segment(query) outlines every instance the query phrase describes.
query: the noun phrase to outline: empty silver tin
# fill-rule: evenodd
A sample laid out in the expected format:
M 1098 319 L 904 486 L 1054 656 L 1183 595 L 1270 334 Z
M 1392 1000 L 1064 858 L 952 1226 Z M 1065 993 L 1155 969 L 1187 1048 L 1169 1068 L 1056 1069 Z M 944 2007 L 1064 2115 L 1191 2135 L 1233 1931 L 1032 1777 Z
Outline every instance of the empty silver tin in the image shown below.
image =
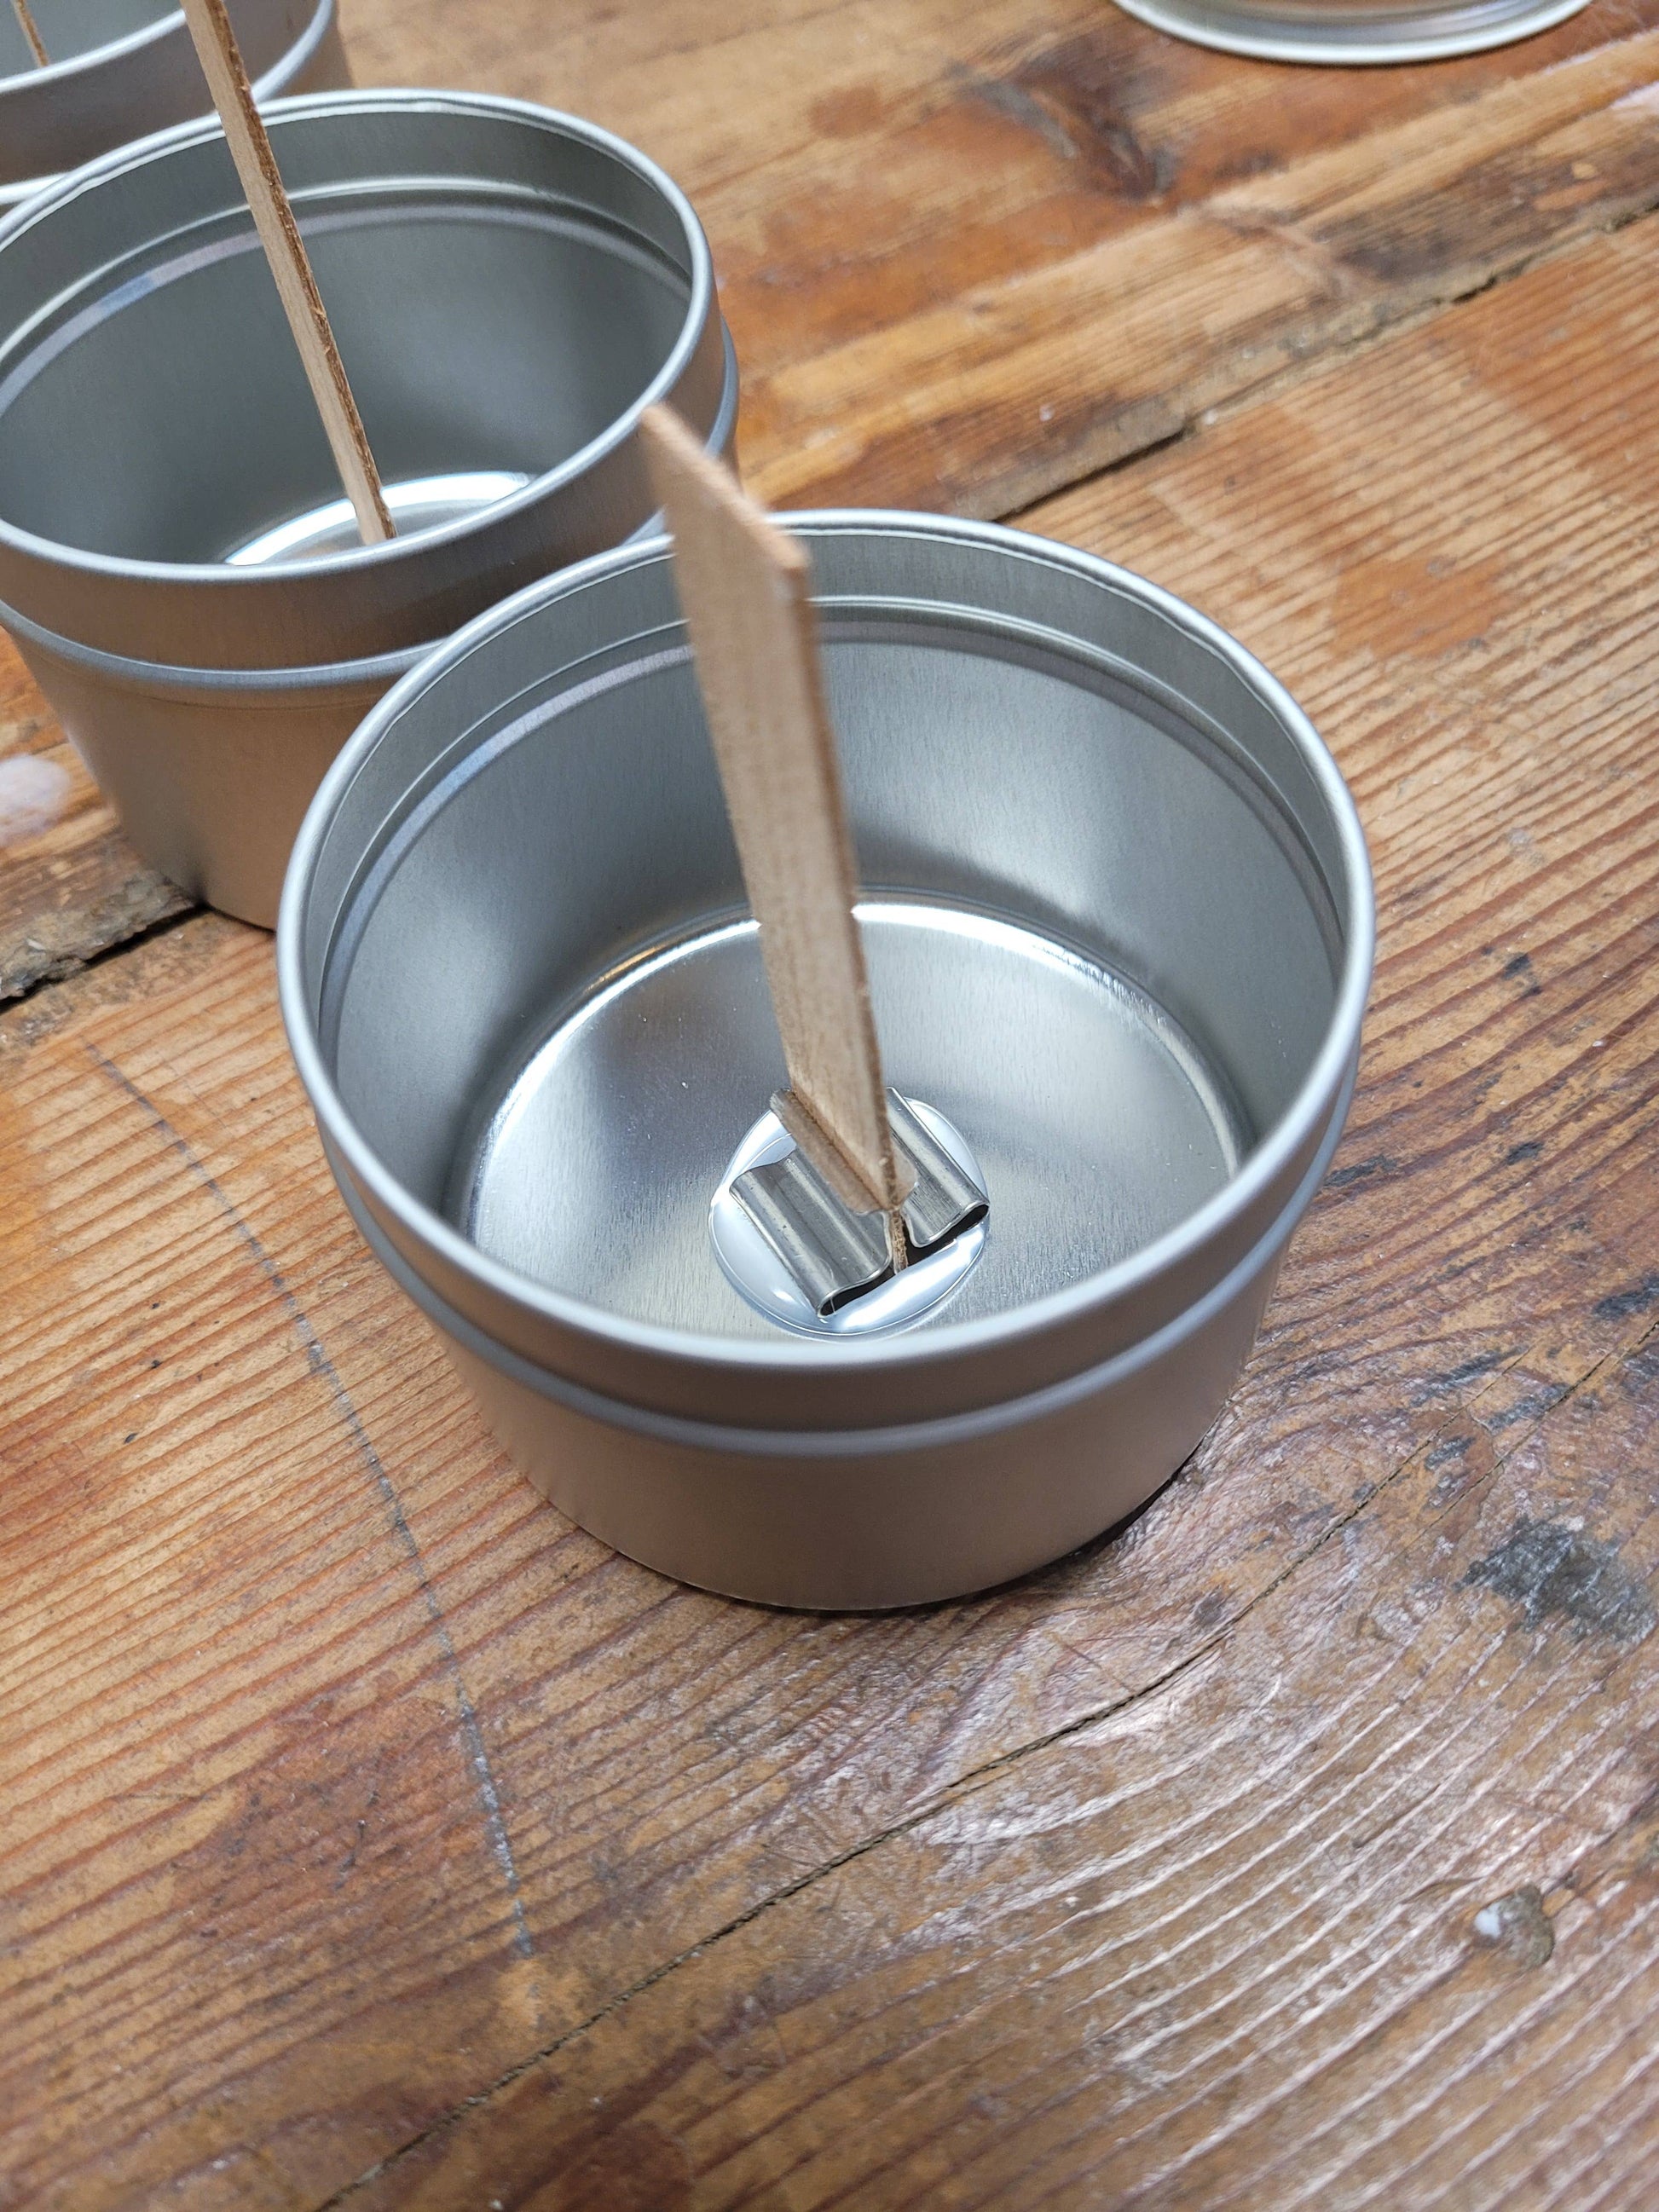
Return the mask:
M 0 210 L 14 205 L 53 182 L 58 173 L 80 167 L 129 142 L 206 112 L 211 103 L 182 13 L 162 0 L 33 0 L 32 10 L 51 59 L 46 68 L 37 67 L 9 0 L 0 10 Z M 262 101 L 290 94 L 350 86 L 352 77 L 338 33 L 334 0 L 229 0 L 229 11 L 258 96 Z
M 441 93 L 353 93 L 277 104 L 266 113 L 402 533 L 386 546 L 341 545 L 333 465 L 216 123 L 180 126 L 78 173 L 0 223 L 0 617 L 143 854 L 187 890 L 248 920 L 272 924 L 285 854 L 325 762 L 398 669 L 514 587 L 649 526 L 653 507 L 636 449 L 642 408 L 665 398 L 721 453 L 734 434 L 738 380 L 700 226 L 683 194 L 645 158 L 593 126 L 520 103 Z
M 1221 51 L 1269 61 L 1337 65 L 1382 65 L 1427 61 L 1477 52 L 1533 36 L 1579 12 L 1589 0 L 1468 0 L 1462 5 L 1435 4 L 1435 0 L 1116 0 L 1125 11 L 1170 35 Z
M 884 1607 L 982 1588 L 1068 1551 L 1142 1503 L 1213 1420 L 1244 1359 L 1285 1243 L 1328 1167 L 1352 1090 L 1373 939 L 1364 842 L 1341 777 L 1304 714 L 1240 646 L 1164 592 L 1082 554 L 1003 529 L 915 515 L 843 512 L 787 518 L 810 547 L 862 882 L 861 915 L 888 1079 L 948 1118 L 975 1154 L 991 1199 L 987 1248 L 951 1296 L 904 1333 L 825 1340 L 772 1325 L 725 1279 L 708 1231 L 709 1200 L 784 1070 L 662 541 L 593 561 L 520 595 L 459 634 L 382 700 L 330 771 L 296 842 L 278 926 L 278 969 L 289 1035 L 340 1188 L 372 1249 L 434 1322 L 509 1451 L 553 1502 L 620 1550 L 696 1584 L 793 1607 Z

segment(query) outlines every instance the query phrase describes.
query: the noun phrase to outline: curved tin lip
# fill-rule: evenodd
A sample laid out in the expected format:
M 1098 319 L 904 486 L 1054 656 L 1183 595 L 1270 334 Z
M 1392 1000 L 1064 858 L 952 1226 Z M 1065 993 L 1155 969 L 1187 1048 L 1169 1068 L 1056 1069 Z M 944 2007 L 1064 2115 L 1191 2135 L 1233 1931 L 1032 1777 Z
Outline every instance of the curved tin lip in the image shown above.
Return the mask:
M 174 6 L 169 12 L 121 38 L 29 72 L 0 79 L 0 110 L 3 109 L 9 88 L 46 85 L 50 90 L 63 87 L 73 92 L 76 77 L 88 77 L 107 64 L 126 60 L 134 52 L 167 36 L 188 35 L 181 8 Z M 252 82 L 255 97 L 263 106 L 310 62 L 334 21 L 337 0 L 318 0 L 301 35 Z M 17 207 L 32 202 L 78 172 L 72 170 L 43 173 L 31 178 L 0 179 L 0 219 Z
M 644 392 L 588 444 L 504 498 L 451 524 L 320 559 L 234 568 L 222 562 L 170 563 L 94 553 L 25 531 L 0 514 L 0 542 L 34 562 L 89 578 L 114 578 L 141 584 L 268 592 L 303 579 L 307 584 L 407 562 L 518 516 L 587 473 L 631 439 L 645 409 L 670 395 L 692 362 L 716 308 L 712 258 L 703 228 L 687 196 L 648 155 L 599 125 L 533 102 L 498 95 L 428 88 L 375 87 L 302 94 L 263 103 L 262 112 L 269 125 L 335 113 L 425 112 L 492 116 L 563 135 L 613 158 L 660 196 L 676 217 L 690 252 L 690 293 L 681 329 L 664 363 Z M 132 142 L 64 176 L 17 206 L 0 223 L 0 254 L 23 231 L 66 204 L 173 152 L 223 136 L 216 115 L 177 125 Z
M 1169 36 L 1214 51 L 1268 62 L 1324 66 L 1385 66 L 1420 63 L 1475 54 L 1516 42 L 1552 28 L 1583 9 L 1589 0 L 1540 0 L 1502 22 L 1416 36 L 1325 39 L 1306 18 L 1277 17 L 1263 8 L 1259 28 L 1249 29 L 1233 10 L 1219 23 L 1208 15 L 1200 0 L 1115 0 L 1121 10 Z
M 53 88 L 70 82 L 76 76 L 88 76 L 106 64 L 120 61 L 136 51 L 184 27 L 183 10 L 177 6 L 120 37 L 26 71 L 0 78 L 0 103 L 5 100 L 9 87 L 43 86 Z
M 0 627 L 27 643 L 91 672 L 100 680 L 167 696 L 190 697 L 203 693 L 255 693 L 269 690 L 291 690 L 378 684 L 384 689 L 432 653 L 443 639 L 354 659 L 250 668 L 200 666 L 143 660 L 82 643 L 31 620 L 0 600 Z
M 853 1375 L 945 1362 L 1061 1326 L 1117 1301 L 1190 1255 L 1263 1194 L 1329 1113 L 1357 1050 L 1375 949 L 1375 909 L 1370 864 L 1357 810 L 1336 763 L 1304 712 L 1264 666 L 1220 626 L 1164 589 L 1094 555 L 1006 526 L 895 509 L 817 509 L 781 513 L 785 527 L 822 535 L 896 533 L 973 544 L 1066 570 L 1144 604 L 1225 661 L 1288 729 L 1331 812 L 1347 872 L 1351 913 L 1334 1004 L 1320 1048 L 1285 1113 L 1223 1189 L 1146 1248 L 1073 1285 L 1000 1314 L 863 1343 L 758 1342 L 678 1330 L 626 1318 L 556 1291 L 489 1258 L 433 1209 L 411 1196 L 379 1159 L 350 1117 L 324 1062 L 304 988 L 301 938 L 311 883 L 335 809 L 386 730 L 422 690 L 502 629 L 544 605 L 668 551 L 668 540 L 659 538 L 593 557 L 532 586 L 477 618 L 410 672 L 371 711 L 331 766 L 308 809 L 290 857 L 279 910 L 276 951 L 280 1006 L 295 1064 L 319 1125 L 366 1196 L 479 1290 L 614 1352 L 700 1364 L 738 1376 L 759 1370 L 779 1376 Z
M 383 691 L 446 642 L 446 637 L 347 660 L 245 667 L 154 662 L 90 646 L 42 625 L 0 600 L 0 628 L 38 648 L 89 672 L 101 680 L 166 697 L 191 698 L 202 694 L 257 694 L 274 690 L 287 691 L 334 689 L 373 684 Z M 707 451 L 718 457 L 726 452 L 734 427 L 738 398 L 738 377 L 732 340 L 722 320 L 721 328 L 726 362 L 726 384 L 719 412 L 707 442 Z M 642 544 L 659 537 L 655 517 L 625 545 Z
M 501 1346 L 427 1282 L 373 1217 L 361 1198 L 345 1197 L 348 1211 L 371 1252 L 432 1325 L 503 1376 L 554 1401 L 570 1412 L 668 1445 L 754 1456 L 785 1455 L 826 1462 L 870 1454 L 955 1447 L 1020 1426 L 1094 1395 L 1190 1338 L 1235 1301 L 1246 1285 L 1285 1245 L 1328 1172 L 1355 1081 L 1350 1071 L 1332 1125 L 1323 1134 L 1305 1174 L 1261 1236 L 1194 1299 L 1140 1337 L 1099 1359 L 1038 1386 L 954 1411 L 868 1428 L 750 1426 L 641 1406 L 559 1375 L 514 1349 Z

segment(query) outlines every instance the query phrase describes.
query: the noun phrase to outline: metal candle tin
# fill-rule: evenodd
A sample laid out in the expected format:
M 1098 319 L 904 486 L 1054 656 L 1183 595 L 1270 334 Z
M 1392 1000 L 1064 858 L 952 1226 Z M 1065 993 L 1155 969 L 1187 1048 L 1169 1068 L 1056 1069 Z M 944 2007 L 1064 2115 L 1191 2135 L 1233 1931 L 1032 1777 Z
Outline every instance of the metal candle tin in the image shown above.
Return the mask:
M 1477 52 L 1524 39 L 1561 22 L 1583 9 L 1588 0 L 1117 0 L 1125 11 L 1170 35 L 1221 51 L 1271 61 L 1346 65 L 1383 65 L 1426 61 Z
M 79 172 L 0 223 L 0 617 L 147 857 L 188 890 L 252 921 L 273 921 L 283 858 L 325 761 L 397 670 L 489 605 L 549 569 L 622 542 L 649 523 L 653 506 L 637 449 L 637 418 L 652 400 L 668 400 L 719 451 L 733 434 L 738 382 L 700 224 L 678 187 L 643 156 L 595 126 L 521 103 L 457 94 L 354 92 L 276 103 L 265 116 L 401 531 L 388 544 L 330 546 L 326 522 L 340 487 L 217 123 L 180 125 Z M 285 550 L 279 525 L 311 542 Z
M 1304 714 L 1237 643 L 1164 592 L 1085 555 L 1004 529 L 922 516 L 844 512 L 787 518 L 809 547 L 862 884 L 861 917 L 888 1079 L 946 1116 L 973 1148 L 990 1195 L 989 1243 L 954 1295 L 907 1332 L 851 1340 L 797 1337 L 763 1319 L 723 1276 L 708 1232 L 709 1200 L 735 1146 L 784 1074 L 663 541 L 600 557 L 520 595 L 454 637 L 380 702 L 328 774 L 295 847 L 277 933 L 279 984 L 290 1041 L 342 1193 L 373 1249 L 432 1320 L 509 1451 L 550 1498 L 605 1540 L 657 1568 L 720 1591 L 799 1607 L 880 1607 L 966 1593 L 1063 1554 L 1136 1507 L 1186 1456 L 1218 1412 L 1247 1353 L 1285 1245 L 1329 1164 L 1351 1092 L 1371 959 L 1374 915 L 1365 846 L 1346 786 Z
M 11 7 L 0 8 L 0 211 L 27 198 L 66 172 L 98 158 L 114 148 L 204 112 L 210 106 L 206 85 L 181 12 L 161 0 L 33 0 L 33 11 L 51 60 L 38 68 Z M 230 15 L 258 96 L 262 101 L 285 94 L 349 86 L 352 76 L 339 36 L 334 0 L 229 0 Z

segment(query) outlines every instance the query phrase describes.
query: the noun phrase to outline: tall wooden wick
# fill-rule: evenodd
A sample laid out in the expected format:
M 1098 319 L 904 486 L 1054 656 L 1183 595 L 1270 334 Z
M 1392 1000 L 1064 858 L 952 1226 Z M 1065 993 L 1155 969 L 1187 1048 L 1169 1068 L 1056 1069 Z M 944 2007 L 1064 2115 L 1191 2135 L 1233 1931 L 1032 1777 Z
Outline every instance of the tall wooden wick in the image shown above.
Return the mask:
M 758 924 L 767 978 L 791 1085 L 772 1103 L 791 1135 L 840 1199 L 857 1212 L 883 1211 L 895 1268 L 909 1260 L 901 1208 L 913 1181 L 896 1154 L 854 905 L 857 880 L 835 741 L 824 698 L 811 606 L 810 561 L 799 544 L 775 526 L 671 412 L 659 405 L 647 411 L 641 425 L 653 484 L 674 538 L 676 578 L 746 887 Z
M 14 12 L 31 50 L 36 66 L 46 67 L 50 65 L 50 58 L 33 18 L 28 0 L 13 0 Z
M 366 544 L 389 540 L 396 534 L 370 448 L 228 18 L 223 0 L 181 0 L 181 4 L 341 478 Z

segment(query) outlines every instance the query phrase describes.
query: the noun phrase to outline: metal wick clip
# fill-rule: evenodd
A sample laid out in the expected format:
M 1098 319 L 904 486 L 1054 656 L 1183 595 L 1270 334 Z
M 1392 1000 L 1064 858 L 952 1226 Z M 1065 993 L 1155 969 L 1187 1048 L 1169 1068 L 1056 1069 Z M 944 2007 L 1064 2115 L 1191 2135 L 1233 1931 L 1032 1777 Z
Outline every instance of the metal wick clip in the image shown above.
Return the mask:
M 789 1095 L 779 1092 L 771 1101 L 772 1110 L 797 1141 L 784 1158 L 748 1169 L 732 1180 L 731 1194 L 822 1316 L 829 1316 L 894 1275 L 884 1213 L 855 1207 L 810 1159 L 797 1134 L 800 1118 Z M 901 1168 L 915 1179 L 900 1210 L 912 1262 L 926 1259 L 986 1218 L 988 1198 L 937 1140 L 902 1096 L 890 1087 L 886 1092 L 893 1145 Z

